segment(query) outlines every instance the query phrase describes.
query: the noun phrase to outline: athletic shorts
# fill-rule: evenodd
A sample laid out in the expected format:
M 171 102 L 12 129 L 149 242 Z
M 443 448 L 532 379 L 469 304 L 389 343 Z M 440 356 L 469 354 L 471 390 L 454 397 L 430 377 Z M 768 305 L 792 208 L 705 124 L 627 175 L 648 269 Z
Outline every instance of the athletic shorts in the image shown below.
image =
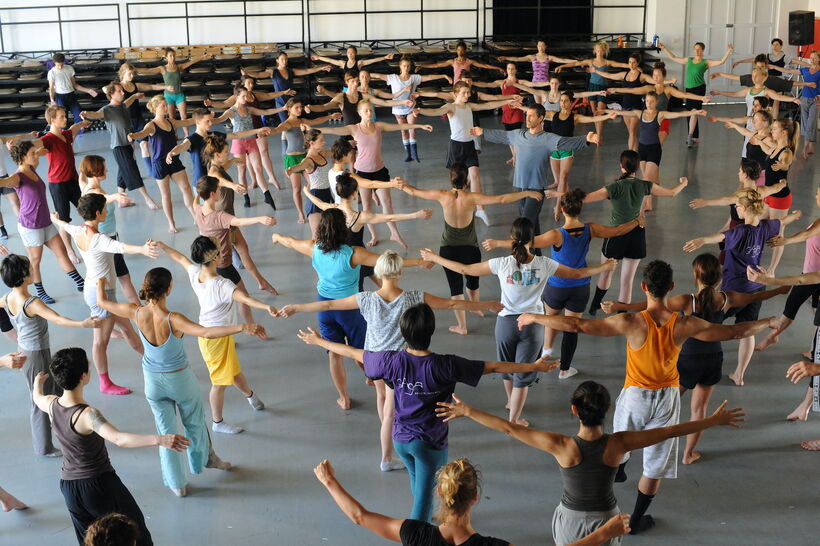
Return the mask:
M 662 148 L 660 143 L 652 144 L 644 144 L 638 143 L 638 152 L 640 161 L 651 162 L 660 165 L 662 154 Z
M 232 281 L 232 282 L 238 286 L 242 281 L 241 275 L 232 264 L 228 266 L 223 268 L 217 267 L 216 272 L 222 277 Z
M 151 161 L 151 176 L 156 180 L 161 180 L 172 175 L 185 169 L 178 156 L 174 156 L 170 165 L 167 163 L 164 158 L 158 161 Z
M 697 100 L 690 99 L 686 98 L 686 104 L 687 110 L 698 110 L 702 108 L 704 102 Z M 697 95 L 705 95 L 706 91 L 706 84 L 698 86 L 691 88 L 686 88 L 686 92 Z
M 465 245 L 463 246 L 443 246 L 439 248 L 439 253 L 443 258 L 467 265 L 473 264 L 481 262 L 481 255 L 480 250 L 477 246 Z M 479 287 L 479 278 L 475 276 L 463 275 L 446 268 L 444 270 L 449 287 L 451 296 L 464 295 L 465 277 L 466 279 L 466 286 L 468 290 L 477 290 Z
M 383 167 L 379 170 L 374 172 L 356 171 L 356 174 L 361 177 L 371 181 L 388 182 L 390 181 L 390 177 L 388 169 L 385 167 Z
M 608 86 L 605 84 L 598 84 L 590 82 L 588 85 L 587 91 L 594 92 L 599 92 L 608 89 Z M 601 96 L 592 96 L 587 99 L 591 102 L 606 102 L 606 98 Z
M 358 308 L 352 310 L 338 310 L 322 311 L 318 313 L 318 320 L 320 333 L 323 338 L 336 343 L 345 343 L 350 346 L 363 350 L 366 335 L 367 325 Z M 327 301 L 333 298 L 326 298 L 317 294 L 317 301 Z
M 230 150 L 233 155 L 241 155 L 250 154 L 256 152 L 258 153 L 258 146 L 255 138 L 249 138 L 245 139 L 231 139 L 231 146 Z
M 779 197 L 769 196 L 764 198 L 764 203 L 773 209 L 780 210 L 788 210 L 791 208 L 793 200 L 793 194 L 790 194 L 784 197 Z
M 660 123 L 659 128 L 659 133 L 665 133 L 668 135 L 670 131 L 671 125 L 670 119 L 665 119 Z
M 623 388 L 616 401 L 613 419 L 613 432 L 650 430 L 679 424 L 680 416 L 680 396 L 678 387 L 668 387 L 655 390 L 644 389 L 633 386 Z M 643 475 L 651 479 L 677 478 L 678 438 L 671 438 L 657 444 L 643 448 Z M 629 452 L 624 456 L 623 463 L 629 459 Z
M 815 298 L 820 292 L 820 284 L 809 284 L 811 285 L 793 286 L 788 294 L 786 302 L 784 306 L 783 315 L 790 320 L 794 321 L 801 305 L 810 297 Z M 818 318 L 817 313 L 815 315 L 814 326 L 818 326 Z
M 83 298 L 90 311 L 90 315 L 95 318 L 102 319 L 112 316 L 111 313 L 99 307 L 97 300 L 97 291 L 96 286 L 92 286 L 87 290 L 83 290 Z M 105 289 L 105 295 L 107 300 L 113 302 L 117 302 L 116 295 L 116 291 L 115 287 L 111 287 Z
M 551 309 L 558 310 L 566 310 L 572 312 L 580 313 L 584 311 L 589 298 L 590 290 L 590 283 L 584 285 L 572 287 L 558 287 L 547 284 L 544 289 L 542 295 L 542 299 Z
M 756 302 L 753 302 L 741 307 L 732 307 L 726 311 L 725 318 L 735 317 L 735 324 L 746 322 L 750 322 L 758 320 L 760 310 L 762 305 L 761 300 Z M 757 290 L 762 291 L 763 289 Z
M 562 546 L 581 540 L 602 526 L 610 519 L 621 512 L 617 504 L 612 510 L 604 511 L 579 511 L 573 510 L 559 503 L 554 512 L 552 522 L 552 531 L 554 544 Z M 602 543 L 601 546 L 620 546 L 623 538 L 619 536 Z
M 47 241 L 51 240 L 54 236 L 58 235 L 58 231 L 54 225 L 50 224 L 46 227 L 34 229 L 27 228 L 18 223 L 18 233 L 24 246 L 29 247 L 42 247 Z
M 479 167 L 479 162 L 478 155 L 475 146 L 474 141 L 463 142 L 450 140 L 446 160 L 446 168 L 450 169 L 456 164 L 460 163 L 468 168 L 473 167 Z
M 323 188 L 321 189 L 313 189 L 309 190 L 312 195 L 325 202 L 332 204 L 334 201 L 332 193 L 329 188 Z M 308 216 L 311 214 L 319 214 L 323 211 L 310 200 L 308 199 L 305 204 L 305 215 Z
M 284 169 L 286 170 L 301 163 L 305 158 L 307 154 L 303 153 L 298 154 L 287 154 L 283 155 L 283 161 Z
M 173 93 L 166 91 L 163 94 L 166 101 L 169 106 L 171 106 L 183 103 L 186 101 L 185 94 L 181 92 L 179 93 Z
M 57 183 L 49 183 L 48 187 L 51 195 L 54 211 L 58 213 L 59 219 L 65 222 L 70 222 L 70 203 L 77 207 L 81 195 L 81 191 L 77 180 L 70 180 Z
M 646 245 L 645 228 L 637 226 L 632 230 L 624 235 L 605 239 L 602 246 L 602 254 L 607 258 L 613 258 L 619 260 L 624 258 L 633 259 L 643 259 L 646 255 Z
M 142 177 L 134 157 L 134 151 L 131 145 L 114 147 L 112 150 L 118 168 L 117 181 L 117 187 L 131 191 L 143 187 Z
M 503 124 L 505 131 L 509 131 L 521 129 L 523 125 L 523 122 L 517 122 L 513 123 L 503 123 Z
M 716 385 L 720 380 L 722 376 L 723 351 L 718 353 L 679 355 L 677 366 L 680 378 L 679 379 L 681 386 L 687 389 L 694 389 L 696 385 L 711 386 Z
M 550 156 L 551 159 L 562 160 L 568 158 L 574 158 L 574 151 L 570 150 L 556 150 L 551 153 Z

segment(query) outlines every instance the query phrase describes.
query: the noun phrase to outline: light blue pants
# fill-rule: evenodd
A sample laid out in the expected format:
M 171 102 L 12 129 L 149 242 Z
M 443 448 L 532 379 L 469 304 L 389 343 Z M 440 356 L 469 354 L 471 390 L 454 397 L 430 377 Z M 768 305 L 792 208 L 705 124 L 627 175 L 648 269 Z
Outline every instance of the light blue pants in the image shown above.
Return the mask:
M 184 435 L 190 439 L 191 444 L 186 451 L 190 470 L 194 475 L 202 472 L 207 462 L 210 449 L 210 440 L 203 410 L 200 390 L 195 376 L 190 367 L 181 371 L 172 373 L 157 373 L 144 370 L 145 395 L 153 414 L 157 431 L 161 435 L 179 433 L 177 423 L 177 409 L 183 423 Z M 173 488 L 183 488 L 187 483 L 187 477 L 185 472 L 182 454 L 160 446 L 159 451 L 163 481 L 166 486 Z
M 413 506 L 409 518 L 430 522 L 432 514 L 433 502 L 433 496 L 437 470 L 447 463 L 448 449 L 440 450 L 421 440 L 413 440 L 409 443 L 394 441 L 394 449 L 404 463 L 409 473 L 410 487 L 413 498 Z

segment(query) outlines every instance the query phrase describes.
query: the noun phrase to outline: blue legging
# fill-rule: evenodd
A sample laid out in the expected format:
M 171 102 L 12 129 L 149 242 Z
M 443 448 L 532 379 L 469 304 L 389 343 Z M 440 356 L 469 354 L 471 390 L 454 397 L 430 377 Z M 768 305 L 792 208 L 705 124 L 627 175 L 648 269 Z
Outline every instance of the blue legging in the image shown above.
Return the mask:
M 409 518 L 430 522 L 432 513 L 436 471 L 447 463 L 448 449 L 440 450 L 421 440 L 416 439 L 406 443 L 394 441 L 394 449 L 404 463 L 409 473 L 410 487 L 413 498 L 413 506 Z

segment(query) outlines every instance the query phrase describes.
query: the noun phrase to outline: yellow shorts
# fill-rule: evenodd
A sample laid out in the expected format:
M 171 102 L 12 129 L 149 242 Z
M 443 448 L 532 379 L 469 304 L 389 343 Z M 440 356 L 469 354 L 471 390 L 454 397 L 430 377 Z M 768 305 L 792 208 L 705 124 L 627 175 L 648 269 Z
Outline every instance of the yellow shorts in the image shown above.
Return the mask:
M 201 354 L 208 368 L 212 384 L 215 385 L 225 386 L 233 384 L 235 376 L 242 372 L 236 350 L 233 336 L 228 336 L 214 339 L 198 338 L 198 342 Z

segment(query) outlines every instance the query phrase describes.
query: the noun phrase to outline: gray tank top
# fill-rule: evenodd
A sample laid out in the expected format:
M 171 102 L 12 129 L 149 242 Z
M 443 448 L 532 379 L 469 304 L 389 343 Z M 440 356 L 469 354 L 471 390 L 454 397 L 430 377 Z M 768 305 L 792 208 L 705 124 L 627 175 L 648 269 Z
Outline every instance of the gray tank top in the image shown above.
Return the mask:
M 287 154 L 301 154 L 306 153 L 305 148 L 305 139 L 300 127 L 298 125 L 297 127 L 293 127 L 287 130 L 283 133 L 287 142 Z
M 75 429 L 75 425 L 79 418 L 82 411 L 89 406 L 85 404 L 79 404 L 68 407 L 63 407 L 56 398 L 51 402 L 52 425 L 64 455 L 61 471 L 61 480 L 75 480 L 93 478 L 108 472 L 114 472 L 107 451 L 104 439 L 95 432 L 87 435 L 79 434 Z
M 5 306 L 11 321 L 17 331 L 18 345 L 20 349 L 27 351 L 36 351 L 48 349 L 49 345 L 48 322 L 44 318 L 37 316 L 30 317 L 26 315 L 26 310 L 29 305 L 36 297 L 31 295 L 24 303 L 17 315 L 12 314 L 8 304 L 8 293 L 5 297 Z
M 567 468 L 560 467 L 563 484 L 563 491 L 561 502 L 566 508 L 577 511 L 605 511 L 612 510 L 617 504 L 613 491 L 614 478 L 618 468 L 605 465 L 602 460 L 608 441 L 609 435 L 605 434 L 600 438 L 592 442 L 585 441 L 576 436 L 572 438 L 578 447 L 581 455 L 581 462 L 577 465 Z
M 249 113 L 245 116 L 240 115 L 236 106 L 231 108 L 233 112 L 232 121 L 234 133 L 248 131 L 254 129 L 253 124 L 253 116 Z M 247 138 L 256 138 L 254 135 Z

